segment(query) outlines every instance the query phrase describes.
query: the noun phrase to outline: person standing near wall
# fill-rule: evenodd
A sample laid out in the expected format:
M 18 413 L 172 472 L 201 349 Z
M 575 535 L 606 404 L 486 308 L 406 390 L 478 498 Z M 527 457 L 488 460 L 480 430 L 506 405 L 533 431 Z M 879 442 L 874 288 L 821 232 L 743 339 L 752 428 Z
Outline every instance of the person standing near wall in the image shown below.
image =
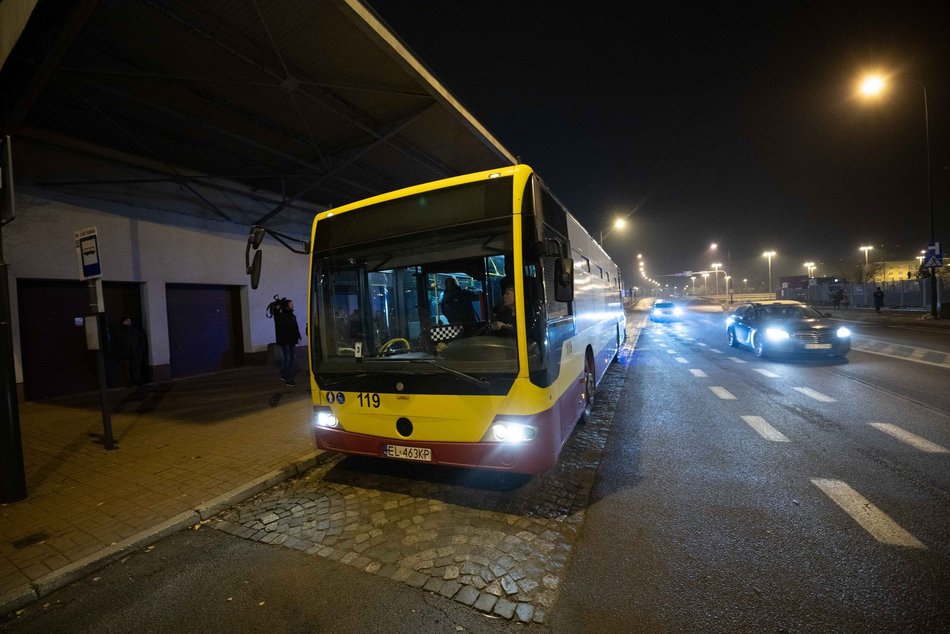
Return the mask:
M 282 356 L 280 378 L 287 385 L 295 385 L 294 375 L 296 371 L 295 362 L 296 347 L 301 338 L 298 324 L 294 312 L 293 300 L 284 298 L 279 300 L 276 309 L 272 311 L 274 316 L 276 341 L 281 350 Z
M 120 322 L 110 333 L 111 345 L 111 350 L 117 366 L 121 368 L 125 366 L 127 374 L 129 385 L 134 386 L 142 385 L 142 369 L 146 347 L 146 340 L 144 332 L 134 325 L 130 317 L 123 317 Z
M 884 293 L 879 285 L 873 293 L 873 299 L 874 303 L 875 311 L 879 313 L 884 303 Z

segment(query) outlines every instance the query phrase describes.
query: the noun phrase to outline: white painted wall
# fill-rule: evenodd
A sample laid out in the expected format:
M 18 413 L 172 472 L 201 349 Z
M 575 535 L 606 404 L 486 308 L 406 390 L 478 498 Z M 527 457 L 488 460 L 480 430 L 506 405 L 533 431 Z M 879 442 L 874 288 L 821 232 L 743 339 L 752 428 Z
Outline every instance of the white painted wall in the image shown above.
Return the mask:
M 243 303 L 245 352 L 258 352 L 274 341 L 273 320 L 266 318 L 266 307 L 276 293 L 294 300 L 302 336 L 306 320 L 308 269 L 308 256 L 293 253 L 268 236 L 263 243 L 263 272 L 258 290 L 251 290 L 244 262 L 247 228 L 225 222 L 208 221 L 180 215 L 132 210 L 122 216 L 27 195 L 17 194 L 16 219 L 3 227 L 3 251 L 9 270 L 16 379 L 22 383 L 22 372 L 16 284 L 17 278 L 78 280 L 80 276 L 73 233 L 87 227 L 97 227 L 104 281 L 143 283 L 144 325 L 150 346 L 149 363 L 154 366 L 169 363 L 165 283 L 194 283 L 239 286 Z

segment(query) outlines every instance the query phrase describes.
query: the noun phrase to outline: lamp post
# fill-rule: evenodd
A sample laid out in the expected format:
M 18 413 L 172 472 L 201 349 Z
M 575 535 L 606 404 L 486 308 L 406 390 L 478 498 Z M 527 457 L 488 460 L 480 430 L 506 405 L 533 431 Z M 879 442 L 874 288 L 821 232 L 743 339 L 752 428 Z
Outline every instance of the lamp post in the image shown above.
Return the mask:
M 702 273 L 703 280 L 703 285 L 704 295 L 708 295 L 708 273 Z
M 717 297 L 719 295 L 718 282 L 718 276 L 719 268 L 721 267 L 721 263 L 712 263 L 711 267 L 712 266 L 714 270 L 715 283 L 716 293 Z
M 743 278 L 744 291 L 747 293 L 748 293 L 748 280 L 747 278 Z
M 805 266 L 807 271 L 807 275 L 809 278 L 813 277 L 813 272 L 815 268 L 815 263 L 813 262 L 805 262 L 804 265 Z
M 773 249 L 768 251 L 764 251 L 762 255 L 768 259 L 768 291 L 770 295 L 772 292 L 772 288 L 771 265 L 772 257 L 776 255 L 776 253 Z
M 726 249 L 727 255 L 727 270 L 732 272 L 731 263 L 731 249 Z M 714 242 L 710 244 L 710 250 L 716 251 L 719 247 L 718 243 Z M 733 300 L 733 298 L 730 291 L 728 285 L 727 287 L 726 294 L 729 295 L 730 304 Z
M 625 228 L 626 224 L 626 219 L 622 217 L 618 217 L 614 219 L 614 220 L 610 229 L 605 232 L 602 227 L 600 234 L 600 245 L 603 249 L 603 242 L 605 237 L 610 235 L 611 231 L 618 230 Z
M 696 276 L 691 276 L 692 288 L 692 293 L 695 297 L 696 292 L 695 285 Z
M 730 296 L 731 299 L 730 283 L 732 276 L 728 275 L 724 275 L 725 289 L 725 294 Z
M 929 130 L 929 113 L 927 91 L 926 85 L 915 79 L 910 79 L 906 80 L 915 83 L 922 89 L 926 156 L 926 180 L 928 203 L 928 214 L 929 242 L 932 248 L 936 246 L 932 189 L 930 137 Z M 873 98 L 884 92 L 887 87 L 887 78 L 879 74 L 873 74 L 865 76 L 860 85 L 859 90 L 862 95 L 868 98 Z M 932 317 L 937 318 L 937 288 L 936 267 L 930 267 L 930 274 L 931 282 L 930 287 L 931 313 Z

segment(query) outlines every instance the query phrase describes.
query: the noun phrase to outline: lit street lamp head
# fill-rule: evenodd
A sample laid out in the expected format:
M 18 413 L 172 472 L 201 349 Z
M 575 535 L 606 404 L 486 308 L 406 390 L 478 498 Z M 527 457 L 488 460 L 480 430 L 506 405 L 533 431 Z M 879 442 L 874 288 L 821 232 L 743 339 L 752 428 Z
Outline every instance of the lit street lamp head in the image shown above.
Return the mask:
M 869 74 L 862 79 L 859 85 L 859 90 L 860 94 L 866 97 L 874 97 L 883 93 L 887 85 L 886 79 L 881 74 Z

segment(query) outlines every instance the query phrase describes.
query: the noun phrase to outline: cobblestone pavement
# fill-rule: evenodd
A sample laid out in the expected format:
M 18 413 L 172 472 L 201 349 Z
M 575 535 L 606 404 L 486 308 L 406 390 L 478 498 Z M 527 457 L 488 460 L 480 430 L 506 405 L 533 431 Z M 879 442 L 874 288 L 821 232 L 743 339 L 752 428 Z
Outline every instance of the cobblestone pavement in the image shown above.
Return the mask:
M 577 539 L 627 368 L 624 354 L 608 371 L 599 387 L 593 420 L 578 428 L 565 446 L 557 466 L 544 474 L 528 477 L 355 457 L 337 457 L 295 480 L 288 481 L 218 516 L 212 525 L 219 530 L 251 540 L 293 548 L 447 597 L 488 614 L 520 622 L 544 622 L 546 612 L 554 603 L 572 547 Z

